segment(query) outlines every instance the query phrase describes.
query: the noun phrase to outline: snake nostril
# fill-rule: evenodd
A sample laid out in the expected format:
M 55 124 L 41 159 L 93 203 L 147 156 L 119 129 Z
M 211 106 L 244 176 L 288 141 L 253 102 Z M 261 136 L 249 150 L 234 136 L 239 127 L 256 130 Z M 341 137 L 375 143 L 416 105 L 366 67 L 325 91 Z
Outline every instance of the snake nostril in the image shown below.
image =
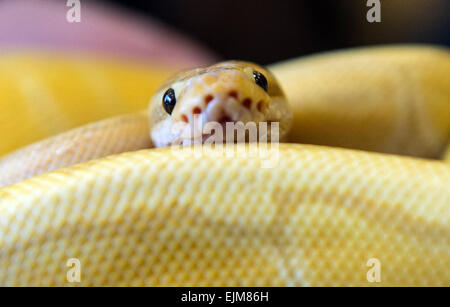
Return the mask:
M 226 115 L 225 115 L 221 117 L 218 122 L 221 123 L 232 122 L 232 118 Z
M 206 105 L 208 105 L 214 98 L 214 96 L 212 95 L 207 95 L 204 100 Z
M 251 106 L 252 102 L 251 98 L 247 98 L 242 102 L 244 103 L 242 103 L 245 108 L 250 109 L 251 109 Z
M 195 107 L 192 112 L 194 114 L 201 114 L 202 112 L 201 108 L 199 107 Z
M 263 101 L 262 100 L 257 103 L 257 108 L 259 112 L 262 112 L 263 108 Z
M 234 99 L 238 99 L 238 92 L 235 90 L 231 90 L 228 94 L 229 97 L 233 97 Z
M 190 122 L 189 121 L 188 117 L 184 114 L 181 115 L 181 120 L 186 123 Z

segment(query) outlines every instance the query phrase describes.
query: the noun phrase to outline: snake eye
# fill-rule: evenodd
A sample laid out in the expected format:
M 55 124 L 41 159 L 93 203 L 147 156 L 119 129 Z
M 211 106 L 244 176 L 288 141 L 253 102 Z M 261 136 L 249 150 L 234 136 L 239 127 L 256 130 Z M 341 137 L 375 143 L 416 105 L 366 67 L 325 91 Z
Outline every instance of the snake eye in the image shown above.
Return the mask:
M 258 85 L 262 88 L 267 92 L 268 90 L 268 82 L 265 76 L 261 73 L 257 71 L 254 71 L 253 74 L 253 76 L 257 85 Z
M 163 102 L 163 106 L 166 112 L 170 115 L 172 112 L 176 104 L 176 100 L 175 91 L 171 88 L 170 88 L 164 93 L 162 101 Z

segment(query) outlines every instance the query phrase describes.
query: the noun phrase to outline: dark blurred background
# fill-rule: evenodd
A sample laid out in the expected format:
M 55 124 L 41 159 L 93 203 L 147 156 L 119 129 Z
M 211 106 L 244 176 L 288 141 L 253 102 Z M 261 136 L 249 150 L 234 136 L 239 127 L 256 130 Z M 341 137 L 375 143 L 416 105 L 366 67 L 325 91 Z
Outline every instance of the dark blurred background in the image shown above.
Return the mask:
M 369 9 L 366 5 L 367 0 L 346 0 L 342 1 L 330 0 L 305 1 L 297 0 L 167 0 L 156 1 L 140 0 L 131 2 L 119 0 L 114 1 L 119 8 L 125 8 L 138 13 L 151 16 L 187 35 L 215 52 L 223 58 L 249 60 L 265 64 L 298 56 L 327 50 L 357 46 L 393 43 L 434 43 L 448 46 L 450 42 L 450 0 L 381 0 L 381 23 L 368 23 L 365 16 Z

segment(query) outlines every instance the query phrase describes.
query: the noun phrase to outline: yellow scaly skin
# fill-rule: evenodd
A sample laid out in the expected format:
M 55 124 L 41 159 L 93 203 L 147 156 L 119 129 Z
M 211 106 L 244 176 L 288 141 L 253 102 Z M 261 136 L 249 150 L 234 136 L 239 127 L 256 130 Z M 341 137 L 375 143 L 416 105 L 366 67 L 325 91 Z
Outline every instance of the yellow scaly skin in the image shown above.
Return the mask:
M 37 53 L 10 54 L 6 53 L 0 56 L 0 156 L 29 144 L 82 125 L 123 114 L 136 112 L 147 108 L 149 96 L 168 78 L 176 72 L 176 68 L 154 66 L 150 69 L 141 63 L 129 62 L 124 63 L 104 58 L 55 54 Z
M 386 47 L 356 49 L 340 52 L 328 53 L 285 62 L 274 66 L 272 70 L 279 81 L 293 107 L 294 117 L 290 137 L 293 142 L 324 145 L 430 158 L 440 158 L 450 140 L 450 52 L 443 48 L 394 46 Z
M 78 258 L 82 265 L 81 285 L 248 285 L 450 285 L 450 165 L 443 162 L 310 145 L 280 144 L 277 167 L 265 169 L 261 167 L 261 159 L 243 153 L 230 157 L 206 152 L 199 158 L 191 150 L 155 149 L 126 153 L 65 168 L 0 189 L 0 283 L 4 285 L 66 285 L 67 259 Z M 429 157 L 439 156 L 444 151 L 449 135 L 449 55 L 447 50 L 408 47 L 366 50 L 302 60 L 271 68 L 291 101 L 294 114 L 293 141 L 309 138 L 310 142 Z M 334 119 L 343 119 L 341 109 L 352 115 L 355 105 L 363 109 L 366 102 L 360 98 L 373 89 L 374 96 L 383 98 L 377 118 L 366 127 L 358 116 L 347 117 L 340 130 Z M 415 103 L 433 121 L 427 122 L 416 116 L 407 117 L 408 124 L 396 125 L 395 134 L 389 128 L 404 112 L 388 112 L 404 107 L 411 91 L 427 98 Z M 367 280 L 367 260 L 377 258 L 381 263 L 381 283 L 370 284 Z M 328 111 L 328 98 L 341 102 L 334 118 Z M 357 58 L 365 64 L 365 71 L 351 69 Z M 308 111 L 312 117 L 310 131 L 298 119 L 306 119 Z M 407 70 L 414 78 L 399 78 L 398 70 Z M 431 136 L 410 139 L 411 130 Z M 329 119 L 329 128 L 313 124 L 322 119 Z M 332 59 L 341 64 L 341 68 L 323 69 L 333 63 Z M 344 77 L 335 79 L 335 86 L 329 80 L 333 74 Z M 380 68 L 380 62 L 392 62 L 390 67 Z M 327 138 L 321 134 L 328 129 L 333 133 Z M 353 74 L 353 87 L 346 83 Z M 367 138 L 353 140 L 360 133 Z M 401 147 L 394 143 L 395 139 L 403 142 Z M 351 132 L 352 121 L 358 125 Z M 399 85 L 409 90 L 397 90 Z M 384 76 L 375 72 L 385 70 Z M 305 84 L 310 78 L 317 81 Z
M 133 151 L 152 147 L 152 143 L 148 135 L 149 127 L 148 117 L 145 111 L 134 114 L 127 114 L 104 120 L 83 126 L 30 145 L 16 151 L 0 159 L 0 187 L 12 184 L 35 176 L 44 173 L 81 162 L 129 151 Z

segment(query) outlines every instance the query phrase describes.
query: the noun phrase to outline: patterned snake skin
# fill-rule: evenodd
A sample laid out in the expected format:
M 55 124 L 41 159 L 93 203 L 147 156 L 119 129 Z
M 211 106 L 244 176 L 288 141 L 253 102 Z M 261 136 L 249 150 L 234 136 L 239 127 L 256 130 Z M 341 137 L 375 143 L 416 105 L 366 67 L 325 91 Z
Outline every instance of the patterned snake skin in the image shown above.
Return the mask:
M 78 285 L 89 286 L 122 285 L 241 286 L 450 286 L 450 163 L 431 159 L 441 157 L 446 149 L 450 134 L 450 56 L 448 50 L 425 47 L 388 47 L 326 54 L 270 66 L 288 96 L 294 115 L 290 141 L 297 144 L 279 144 L 275 168 L 261 168 L 263 158 L 249 153 L 255 145 L 229 145 L 239 153 L 229 156 L 219 152 L 207 152 L 199 156 L 190 148 L 178 149 L 168 148 L 134 151 L 81 163 L 0 188 L 0 285 Z M 9 113 L 4 115 L 0 124 L 6 141 L 1 149 L 5 153 L 38 139 L 66 130 L 69 124 L 57 122 L 51 131 L 38 130 L 39 111 L 32 110 L 25 114 L 8 103 L 12 99 L 3 99 L 1 103 Z M 123 97 L 149 86 L 144 77 L 136 77 L 135 68 L 121 67 L 108 75 L 109 81 L 92 90 L 91 103 L 81 102 L 80 107 L 100 110 L 102 94 L 122 91 Z M 88 161 L 95 156 L 86 154 L 94 145 L 100 156 L 123 150 L 124 140 L 131 136 L 127 133 L 100 142 L 91 140 L 75 142 L 75 154 Z M 31 92 L 40 90 L 42 101 L 55 101 L 47 96 L 62 90 L 56 77 L 45 71 L 38 75 L 48 81 L 45 96 L 41 84 L 30 76 L 20 76 L 20 69 L 16 78 L 26 78 L 19 83 Z M 144 100 L 126 109 L 127 98 L 118 98 L 107 107 L 109 115 L 135 111 L 145 107 Z M 113 64 L 87 62 L 70 80 L 79 79 L 79 93 L 89 87 L 78 74 Z M 66 264 L 70 258 L 78 258 L 80 266 L 80 282 L 70 282 L 67 274 L 72 268 Z M 379 278 L 375 282 L 369 277 L 374 259 L 379 265 Z M 74 111 L 72 122 L 75 127 L 83 118 L 83 113 Z M 19 96 L 19 91 L 1 89 L 2 95 Z M 109 82 L 124 83 L 122 89 L 106 86 Z M 47 105 L 49 114 L 59 114 L 54 105 Z M 8 125 L 26 126 L 28 129 L 6 129 Z M 65 103 L 71 101 L 62 99 L 61 107 L 73 111 Z M 0 64 L 6 66 L 15 59 L 8 58 Z M 88 120 L 105 117 L 99 112 Z M 153 85 L 157 85 L 159 73 L 155 73 Z M 18 118 L 19 122 L 6 121 L 7 117 Z M 41 65 L 34 57 L 32 65 Z M 21 144 L 20 135 L 27 137 Z

